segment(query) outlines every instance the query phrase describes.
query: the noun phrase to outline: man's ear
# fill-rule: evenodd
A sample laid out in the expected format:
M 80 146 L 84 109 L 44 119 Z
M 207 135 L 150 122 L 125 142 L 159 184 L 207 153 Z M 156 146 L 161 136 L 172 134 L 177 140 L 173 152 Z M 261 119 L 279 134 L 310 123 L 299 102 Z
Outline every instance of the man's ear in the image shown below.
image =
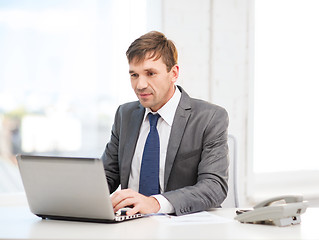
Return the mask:
M 174 84 L 177 80 L 179 76 L 179 67 L 177 64 L 173 66 L 171 70 L 172 80 L 172 81 Z

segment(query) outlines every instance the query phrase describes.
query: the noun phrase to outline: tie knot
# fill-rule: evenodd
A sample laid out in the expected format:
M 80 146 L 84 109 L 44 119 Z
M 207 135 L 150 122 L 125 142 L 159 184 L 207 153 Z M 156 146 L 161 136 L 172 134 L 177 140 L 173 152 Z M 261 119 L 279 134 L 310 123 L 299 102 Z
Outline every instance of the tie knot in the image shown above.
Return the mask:
M 157 125 L 158 120 L 160 116 L 159 114 L 152 115 L 154 114 L 150 113 L 148 114 L 150 125 L 150 127 L 153 127 Z

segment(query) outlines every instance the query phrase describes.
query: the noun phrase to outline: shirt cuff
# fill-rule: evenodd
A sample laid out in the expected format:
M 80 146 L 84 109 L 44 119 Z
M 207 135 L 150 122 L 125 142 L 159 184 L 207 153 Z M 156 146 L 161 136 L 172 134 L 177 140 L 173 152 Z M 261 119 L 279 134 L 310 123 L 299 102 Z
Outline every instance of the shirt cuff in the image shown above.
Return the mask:
M 152 197 L 157 198 L 155 199 L 159 202 L 160 206 L 160 210 L 156 213 L 161 213 L 170 214 L 175 212 L 173 205 L 162 195 L 158 194 L 159 195 L 152 195 Z

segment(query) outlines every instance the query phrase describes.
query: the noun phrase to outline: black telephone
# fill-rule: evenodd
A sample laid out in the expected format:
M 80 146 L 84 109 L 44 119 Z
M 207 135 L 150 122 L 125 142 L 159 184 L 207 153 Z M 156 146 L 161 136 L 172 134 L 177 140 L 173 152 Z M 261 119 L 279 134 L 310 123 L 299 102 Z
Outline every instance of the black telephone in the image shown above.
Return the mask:
M 301 221 L 300 215 L 303 214 L 308 206 L 308 201 L 303 201 L 303 197 L 298 195 L 286 195 L 272 198 L 262 202 L 256 205 L 253 210 L 240 210 L 236 211 L 237 215 L 235 219 L 243 223 L 247 223 L 268 224 L 279 226 L 287 226 L 297 224 L 299 224 Z

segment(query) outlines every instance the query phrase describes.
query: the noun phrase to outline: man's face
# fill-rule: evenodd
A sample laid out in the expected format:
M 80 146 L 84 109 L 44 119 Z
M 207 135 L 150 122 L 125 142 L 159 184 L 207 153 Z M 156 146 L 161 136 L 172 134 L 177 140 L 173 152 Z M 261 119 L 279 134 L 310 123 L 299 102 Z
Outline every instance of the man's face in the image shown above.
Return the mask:
M 173 66 L 171 70 L 167 73 L 167 68 L 162 59 L 160 58 L 154 62 L 154 58 L 150 59 L 151 58 L 146 57 L 144 61 L 137 62 L 133 60 L 129 65 L 129 70 L 131 81 L 131 85 L 137 96 L 141 104 L 145 107 L 150 109 L 155 112 L 159 110 L 162 106 L 166 104 L 173 95 L 175 90 L 174 85 L 178 77 L 179 72 L 179 68 L 177 65 Z

